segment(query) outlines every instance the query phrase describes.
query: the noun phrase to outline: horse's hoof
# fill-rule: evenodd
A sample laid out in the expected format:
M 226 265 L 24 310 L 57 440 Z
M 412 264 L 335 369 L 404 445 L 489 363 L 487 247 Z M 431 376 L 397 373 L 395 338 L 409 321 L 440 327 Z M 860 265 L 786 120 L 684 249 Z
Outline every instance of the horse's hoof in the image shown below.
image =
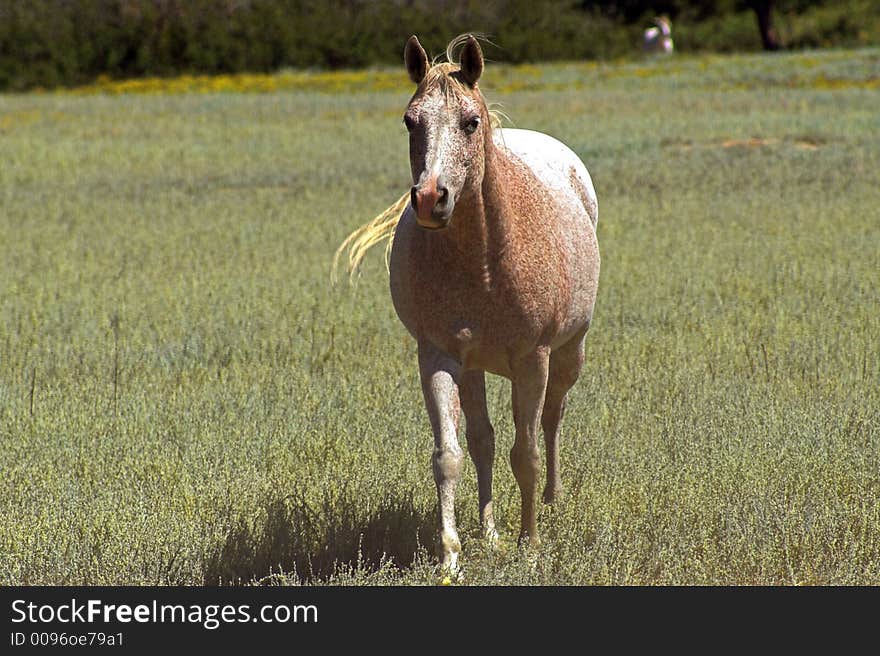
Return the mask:
M 494 527 L 483 529 L 483 534 L 482 536 L 484 544 L 490 551 L 497 551 L 500 546 L 500 540 L 498 532 Z
M 445 559 L 441 565 L 438 580 L 439 585 L 446 586 L 458 584 L 462 582 L 464 578 L 462 570 L 458 562 L 458 553 L 452 553 L 450 558 Z
M 464 575 L 462 569 L 458 567 L 454 572 L 448 571 L 445 567 L 441 567 L 440 575 L 438 577 L 438 584 L 441 586 L 449 586 L 461 584 L 464 580 Z
M 454 580 L 460 573 L 460 567 L 458 561 L 460 552 L 457 550 L 447 550 L 443 555 L 443 559 L 441 565 L 441 577 L 450 577 Z

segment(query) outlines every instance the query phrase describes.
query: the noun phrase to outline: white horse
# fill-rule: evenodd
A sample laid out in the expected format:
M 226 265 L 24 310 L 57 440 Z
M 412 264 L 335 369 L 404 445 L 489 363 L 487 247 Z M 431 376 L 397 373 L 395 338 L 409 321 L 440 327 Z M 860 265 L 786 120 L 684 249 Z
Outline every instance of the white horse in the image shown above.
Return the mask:
M 592 319 L 599 277 L 599 254 L 596 233 L 598 206 L 592 182 L 583 162 L 568 147 L 548 135 L 526 130 L 503 130 L 495 126 L 477 82 L 483 71 L 483 55 L 476 39 L 466 35 L 450 44 L 447 63 L 432 64 L 415 36 L 408 41 L 405 53 L 406 70 L 417 87 L 403 115 L 409 138 L 412 187 L 394 206 L 350 236 L 337 254 L 349 248 L 351 265 L 355 267 L 370 246 L 393 234 L 390 262 L 391 296 L 399 318 L 418 343 L 418 358 L 423 394 L 434 438 L 433 467 L 440 512 L 440 556 L 446 569 L 455 572 L 461 547 L 454 515 L 454 494 L 464 458 L 458 439 L 460 414 L 465 415 L 467 447 L 476 469 L 482 530 L 489 542 L 497 538 L 492 506 L 492 471 L 496 443 L 486 404 L 485 372 L 511 379 L 515 437 L 509 459 L 522 496 L 520 540 L 537 541 L 536 506 L 540 462 L 539 439 L 542 428 L 546 450 L 546 479 L 542 501 L 552 503 L 560 494 L 559 432 L 568 392 L 577 380 L 584 361 L 584 341 Z M 460 64 L 451 64 L 453 47 L 461 46 Z
M 671 37 L 671 24 L 667 18 L 659 17 L 653 20 L 655 26 L 645 30 L 643 37 L 643 49 L 646 53 L 657 54 L 671 54 L 674 48 L 673 41 Z

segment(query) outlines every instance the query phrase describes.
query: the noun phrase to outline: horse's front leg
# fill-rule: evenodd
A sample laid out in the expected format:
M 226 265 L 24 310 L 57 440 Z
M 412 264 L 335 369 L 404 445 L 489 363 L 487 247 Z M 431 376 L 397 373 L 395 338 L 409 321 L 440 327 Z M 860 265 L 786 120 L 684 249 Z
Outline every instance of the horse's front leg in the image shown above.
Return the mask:
M 454 495 L 463 459 L 463 454 L 458 442 L 457 429 L 460 413 L 460 402 L 458 386 L 460 371 L 459 363 L 426 341 L 420 341 L 418 347 L 419 365 L 422 388 L 434 438 L 434 448 L 432 460 L 433 470 L 438 496 L 441 529 L 440 530 L 439 549 L 444 569 L 453 572 L 457 571 L 457 562 L 461 547 L 456 527 L 454 511 Z
M 549 348 L 541 348 L 515 363 L 512 383 L 515 432 L 515 441 L 510 454 L 510 461 L 514 476 L 520 489 L 522 501 L 520 541 L 527 539 L 533 544 L 538 544 L 536 513 L 536 493 L 540 463 L 540 455 L 538 447 L 538 428 L 547 388 L 549 364 Z

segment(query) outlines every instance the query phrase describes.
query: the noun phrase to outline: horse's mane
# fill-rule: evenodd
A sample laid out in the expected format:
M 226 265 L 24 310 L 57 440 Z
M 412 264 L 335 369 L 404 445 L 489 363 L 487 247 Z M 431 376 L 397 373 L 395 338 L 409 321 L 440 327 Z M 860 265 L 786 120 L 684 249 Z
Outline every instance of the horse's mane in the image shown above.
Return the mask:
M 352 232 L 342 243 L 334 255 L 331 272 L 331 280 L 335 285 L 339 261 L 344 252 L 348 251 L 348 269 L 350 280 L 353 280 L 367 252 L 375 245 L 387 239 L 385 251 L 386 270 L 388 267 L 395 229 L 400 219 L 410 202 L 410 192 L 406 191 L 399 199 L 373 219 Z M 420 89 L 436 85 L 446 94 L 456 93 L 467 94 L 475 94 L 486 104 L 490 126 L 493 131 L 502 127 L 502 119 L 508 117 L 496 106 L 488 104 L 479 89 L 466 86 L 457 74 L 460 69 L 457 53 L 471 35 L 463 34 L 454 38 L 447 46 L 445 53 L 445 60 L 435 57 L 419 87 Z

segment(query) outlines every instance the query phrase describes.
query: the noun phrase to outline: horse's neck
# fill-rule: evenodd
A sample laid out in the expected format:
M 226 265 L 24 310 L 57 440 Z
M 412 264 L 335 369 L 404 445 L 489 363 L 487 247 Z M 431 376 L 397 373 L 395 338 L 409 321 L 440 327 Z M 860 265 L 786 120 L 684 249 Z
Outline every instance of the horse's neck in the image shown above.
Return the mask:
M 485 284 L 490 287 L 504 265 L 504 260 L 514 255 L 516 243 L 511 239 L 515 214 L 512 210 L 510 195 L 511 185 L 516 184 L 515 172 L 504 152 L 493 144 L 490 136 L 487 140 L 484 173 L 481 185 L 471 191 L 466 200 L 463 214 L 456 223 L 457 230 L 451 231 L 450 237 L 457 242 L 457 251 L 465 255 L 479 272 Z
M 513 218 L 510 205 L 510 192 L 517 183 L 513 169 L 505 152 L 489 140 L 486 147 L 484 174 L 481 189 L 485 218 L 488 225 L 500 231 L 509 231 L 509 223 Z

